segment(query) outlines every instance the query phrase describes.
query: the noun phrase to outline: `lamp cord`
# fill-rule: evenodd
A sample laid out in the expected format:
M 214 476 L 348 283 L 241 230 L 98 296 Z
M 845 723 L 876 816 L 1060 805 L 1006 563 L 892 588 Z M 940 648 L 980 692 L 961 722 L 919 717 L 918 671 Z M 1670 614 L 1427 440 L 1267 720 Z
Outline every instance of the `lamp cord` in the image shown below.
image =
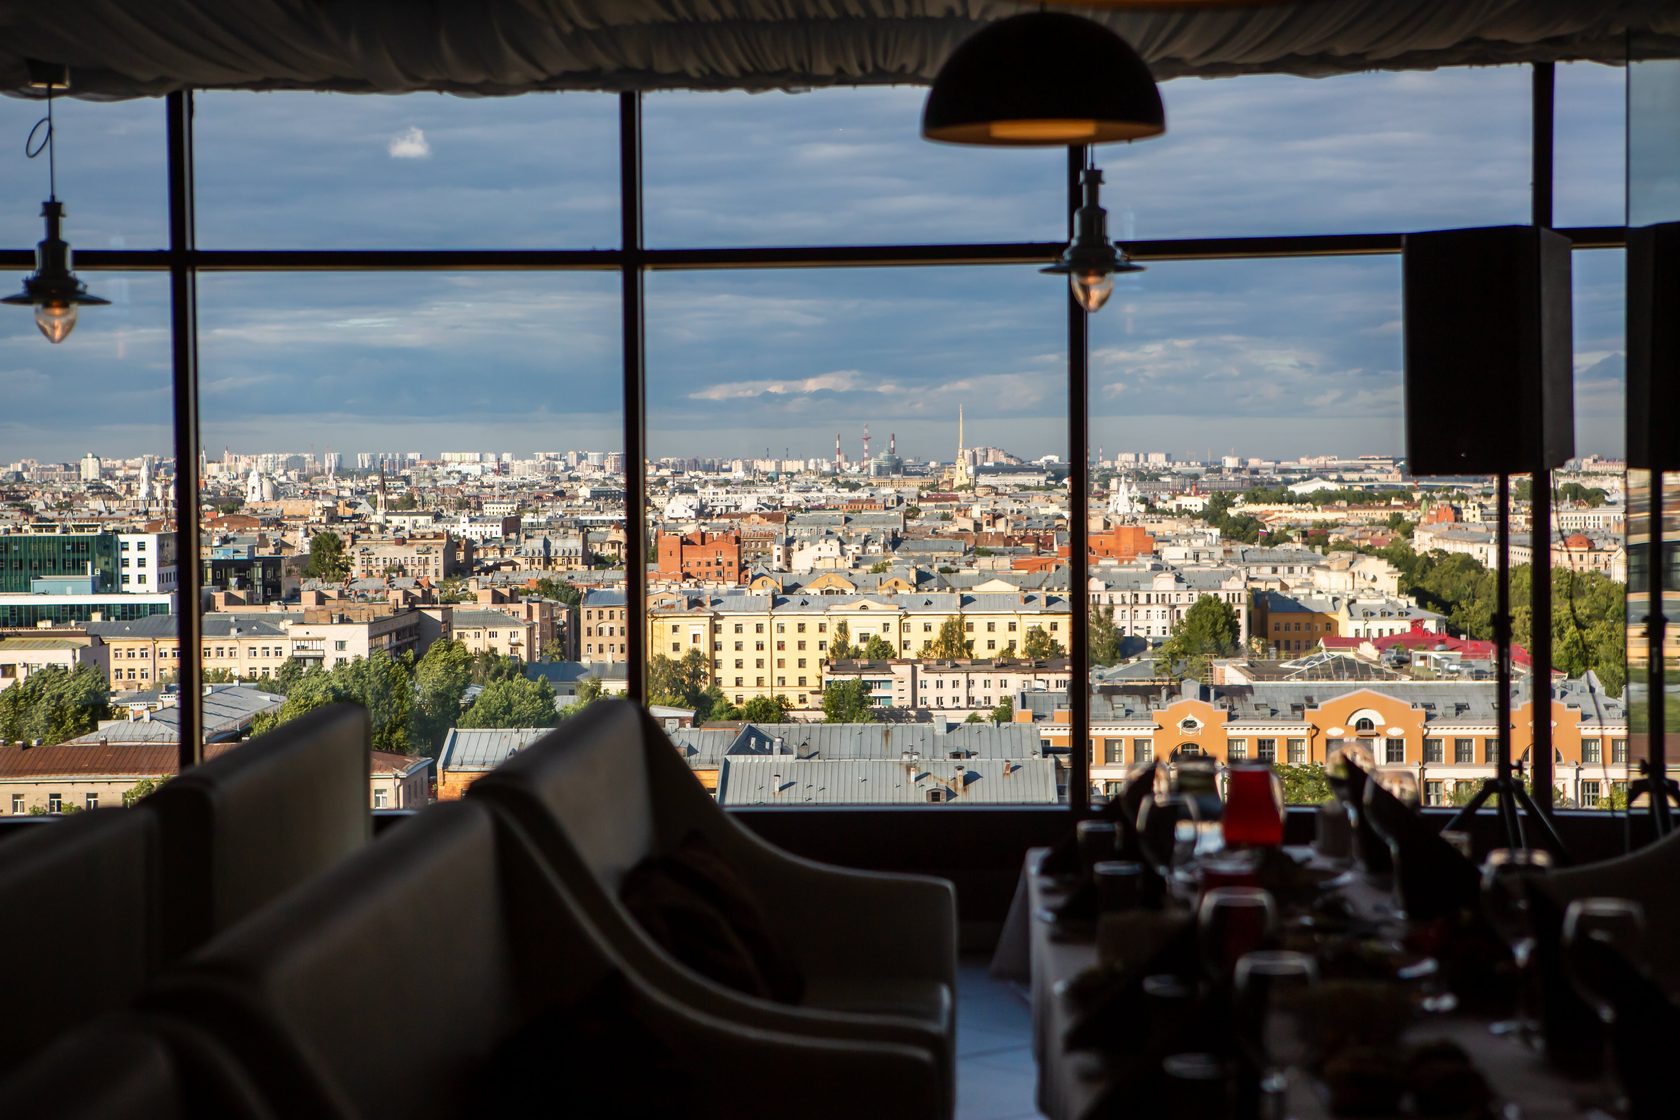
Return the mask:
M 25 149 L 27 158 L 35 159 L 45 151 L 49 161 L 49 201 L 56 201 L 56 170 L 55 147 L 53 140 L 53 87 L 50 83 L 47 88 L 47 114 L 35 123 L 26 139 Z

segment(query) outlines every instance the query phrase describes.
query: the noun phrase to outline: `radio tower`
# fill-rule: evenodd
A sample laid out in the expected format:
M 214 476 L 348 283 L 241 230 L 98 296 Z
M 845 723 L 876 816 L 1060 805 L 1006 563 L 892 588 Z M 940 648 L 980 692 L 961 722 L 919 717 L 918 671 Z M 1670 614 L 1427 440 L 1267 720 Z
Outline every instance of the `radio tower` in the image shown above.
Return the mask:
M 896 433 L 889 433 L 889 457 L 896 457 Z
M 834 473 L 838 474 L 841 470 L 843 461 L 842 440 L 841 433 L 837 432 L 835 440 Z
M 870 461 L 870 436 L 868 424 L 866 423 L 863 428 L 862 445 L 863 461 L 866 466 Z

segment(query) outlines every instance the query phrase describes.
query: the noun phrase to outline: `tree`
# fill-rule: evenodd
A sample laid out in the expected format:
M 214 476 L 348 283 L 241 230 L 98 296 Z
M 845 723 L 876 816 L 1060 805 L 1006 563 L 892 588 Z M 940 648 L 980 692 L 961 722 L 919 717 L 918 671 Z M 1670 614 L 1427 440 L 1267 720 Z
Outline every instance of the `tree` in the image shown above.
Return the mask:
M 411 653 L 394 658 L 385 650 L 377 650 L 369 657 L 342 662 L 329 670 L 314 666 L 298 675 L 287 691 L 284 703 L 276 710 L 260 712 L 252 719 L 252 734 L 260 734 L 327 704 L 344 702 L 359 704 L 368 709 L 372 730 L 372 748 L 402 754 L 415 754 L 423 745 L 413 728 L 414 682 L 414 663 Z
M 966 627 L 961 615 L 952 615 L 944 620 L 933 642 L 924 649 L 923 656 L 931 658 L 952 660 L 972 657 L 972 642 L 966 638 Z
M 884 574 L 890 570 L 890 563 L 884 559 L 873 563 L 869 569 L 870 574 Z
M 1045 660 L 1067 655 L 1065 648 L 1051 637 L 1043 628 L 1035 626 L 1028 628 L 1024 636 L 1022 651 L 1024 657 L 1028 660 Z
M 826 723 L 850 723 L 873 722 L 874 714 L 867 685 L 860 678 L 830 683 L 823 691 L 823 710 Z
M 829 645 L 828 654 L 831 661 L 851 660 L 857 656 L 857 652 L 851 644 L 848 624 L 844 620 L 837 622 L 835 627 L 833 637 Z
M 968 724 L 979 724 L 984 722 L 984 718 L 977 712 L 971 712 L 964 722 Z
M 336 534 L 326 530 L 312 535 L 310 542 L 309 559 L 304 570 L 305 576 L 327 582 L 340 582 L 350 574 L 350 563 L 345 553 L 343 540 Z
M 1317 805 L 1332 799 L 1333 795 L 1323 765 L 1318 763 L 1293 764 L 1279 763 L 1274 768 L 1282 781 L 1285 803 L 1291 805 Z
M 559 601 L 574 607 L 581 603 L 582 591 L 568 581 L 551 577 L 542 577 L 535 583 L 534 594 L 541 598 Z
M 259 679 L 254 686 L 262 691 L 284 695 L 288 693 L 291 688 L 306 670 L 303 662 L 294 656 L 285 659 L 272 677 Z
M 875 661 L 891 660 L 896 656 L 896 652 L 883 635 L 872 635 L 859 653 L 862 660 Z
M 579 682 L 573 703 L 562 708 L 559 714 L 561 719 L 567 719 L 579 713 L 585 708 L 604 696 L 604 689 L 599 679 L 594 677 L 584 677 Z
M 1014 660 L 1018 658 L 1016 643 L 1012 639 L 998 655 L 998 660 Z
M 489 650 L 481 650 L 471 656 L 471 683 L 486 685 L 495 681 L 519 678 L 524 676 L 524 664 L 520 658 L 499 654 Z
M 692 647 L 679 661 L 663 655 L 655 655 L 648 665 L 647 684 L 650 703 L 697 710 L 702 719 L 709 714 L 712 704 L 706 693 L 709 667 L 704 651 Z
M 554 726 L 559 717 L 552 688 L 544 677 L 534 680 L 522 677 L 497 680 L 487 684 L 456 726 L 466 728 L 529 728 Z
M 473 658 L 463 643 L 449 639 L 435 640 L 414 666 L 415 700 L 413 710 L 415 741 L 427 756 L 435 756 L 450 728 L 456 726 L 461 716 L 461 705 L 472 676 Z
M 1013 722 L 1014 716 L 1014 704 L 1012 698 L 1006 697 L 994 708 L 991 714 L 991 721 L 997 724 L 1004 724 Z
M 1234 608 L 1222 599 L 1209 595 L 1202 595 L 1189 609 L 1157 651 L 1158 662 L 1167 672 L 1181 679 L 1205 677 L 1211 658 L 1232 656 L 1238 652 L 1239 623 Z
M 130 808 L 162 786 L 169 780 L 167 775 L 154 778 L 144 778 L 139 781 L 122 795 L 122 805 L 126 808 Z
M 791 701 L 785 696 L 759 696 L 748 699 L 741 711 L 741 718 L 747 721 L 759 723 L 785 723 L 791 721 Z
M 108 683 L 104 672 L 93 666 L 83 664 L 72 670 L 62 666 L 48 666 L 35 670 L 22 680 L 0 691 L 0 741 L 40 740 L 44 743 L 58 743 L 95 730 L 100 722 L 110 716 Z
M 1089 654 L 1092 667 L 1104 667 L 1113 665 L 1121 660 L 1123 639 L 1115 620 L 1115 610 L 1113 605 L 1105 605 L 1094 612 L 1089 623 Z

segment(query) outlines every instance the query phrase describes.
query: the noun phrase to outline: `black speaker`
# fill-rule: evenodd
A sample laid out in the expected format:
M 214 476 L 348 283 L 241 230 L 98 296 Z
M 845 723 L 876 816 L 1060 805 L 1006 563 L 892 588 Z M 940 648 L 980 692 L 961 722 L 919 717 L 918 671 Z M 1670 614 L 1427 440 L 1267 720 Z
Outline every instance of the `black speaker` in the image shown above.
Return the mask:
M 1627 230 L 1627 359 L 1626 444 L 1629 467 L 1680 471 L 1680 437 L 1674 425 L 1680 418 L 1680 223 L 1666 223 Z
M 1561 466 L 1573 455 L 1571 243 L 1565 236 L 1534 226 L 1509 226 L 1417 233 L 1403 237 L 1405 389 L 1408 470 L 1414 475 L 1513 474 Z

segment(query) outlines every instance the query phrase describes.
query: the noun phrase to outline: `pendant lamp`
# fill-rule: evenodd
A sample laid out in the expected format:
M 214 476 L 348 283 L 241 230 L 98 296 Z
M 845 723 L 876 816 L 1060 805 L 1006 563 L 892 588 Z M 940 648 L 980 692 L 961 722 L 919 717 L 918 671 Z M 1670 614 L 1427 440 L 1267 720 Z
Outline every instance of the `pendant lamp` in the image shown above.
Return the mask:
M 1003 146 L 1066 146 L 1128 141 L 1163 134 L 1166 118 L 1157 86 L 1142 58 L 1113 31 L 1088 19 L 1066 13 L 1035 11 L 993 22 L 959 46 L 949 57 L 934 80 L 924 108 L 921 134 L 929 140 L 963 144 Z
M 72 271 L 70 246 L 61 238 L 61 222 L 64 215 L 63 205 L 56 198 L 56 174 L 52 111 L 52 94 L 54 87 L 68 87 L 68 74 L 64 68 L 31 64 L 32 73 L 40 69 L 46 74 L 31 83 L 44 85 L 47 92 L 47 115 L 36 125 L 25 151 L 32 159 L 45 148 L 49 161 L 49 197 L 42 205 L 42 215 L 45 220 L 45 238 L 37 244 L 35 271 L 23 280 L 23 291 L 0 299 L 0 303 L 34 307 L 35 324 L 51 344 L 62 343 L 76 326 L 79 305 L 108 305 L 108 300 L 90 294 Z M 38 144 L 34 142 L 35 135 L 44 125 L 45 135 Z
M 1143 266 L 1133 263 L 1107 237 L 1107 214 L 1100 204 L 1099 189 L 1103 179 L 1102 172 L 1095 168 L 1086 168 L 1081 173 L 1082 204 L 1075 214 L 1075 236 L 1056 264 L 1039 270 L 1044 273 L 1068 275 L 1072 295 L 1088 313 L 1094 313 L 1104 305 L 1112 291 L 1114 274 L 1145 271 Z

